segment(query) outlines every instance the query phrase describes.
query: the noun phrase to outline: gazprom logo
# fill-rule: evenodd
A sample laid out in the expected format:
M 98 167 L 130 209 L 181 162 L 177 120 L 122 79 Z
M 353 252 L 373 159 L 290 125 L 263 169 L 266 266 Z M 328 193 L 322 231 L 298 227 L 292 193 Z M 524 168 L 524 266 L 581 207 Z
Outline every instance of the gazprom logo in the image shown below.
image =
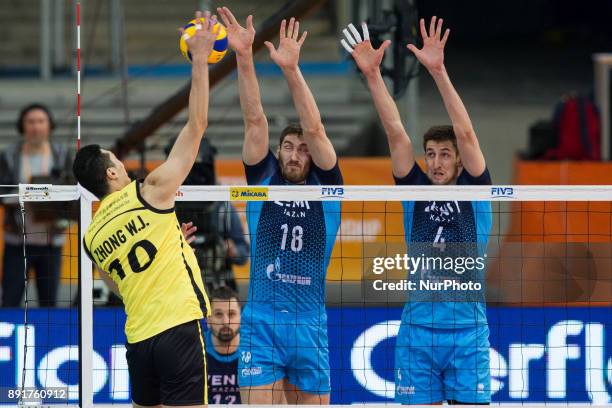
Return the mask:
M 268 200 L 268 187 L 231 187 L 230 190 L 230 201 L 264 201 Z
M 495 187 L 491 187 L 491 198 L 515 198 L 514 193 L 513 187 L 493 186 Z

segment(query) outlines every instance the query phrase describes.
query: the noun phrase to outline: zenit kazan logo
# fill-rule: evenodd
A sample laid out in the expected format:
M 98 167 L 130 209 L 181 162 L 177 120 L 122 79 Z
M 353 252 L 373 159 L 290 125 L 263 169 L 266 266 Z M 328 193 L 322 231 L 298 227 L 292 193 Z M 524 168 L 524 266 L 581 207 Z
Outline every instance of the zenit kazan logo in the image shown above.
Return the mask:
M 268 201 L 268 187 L 231 187 L 230 190 L 230 201 Z

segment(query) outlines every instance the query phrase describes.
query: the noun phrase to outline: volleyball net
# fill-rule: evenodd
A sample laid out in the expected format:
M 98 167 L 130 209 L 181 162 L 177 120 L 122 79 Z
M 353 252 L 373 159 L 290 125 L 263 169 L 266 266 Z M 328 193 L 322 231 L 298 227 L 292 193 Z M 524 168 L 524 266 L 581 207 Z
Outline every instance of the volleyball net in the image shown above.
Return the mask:
M 406 302 L 461 305 L 487 303 L 485 318 L 489 331 L 489 362 L 490 384 L 484 385 L 494 404 L 568 403 L 603 404 L 612 402 L 612 187 L 602 186 L 410 186 L 341 186 L 271 186 L 267 187 L 183 186 L 177 194 L 176 212 L 181 222 L 193 221 L 199 229 L 192 244 L 208 289 L 229 285 L 236 288 L 243 302 L 252 287 L 251 303 L 268 303 L 277 290 L 294 296 L 296 312 L 306 306 L 307 293 L 320 292 L 326 302 L 331 404 L 392 403 L 397 393 L 410 393 L 414 390 L 396 385 L 396 348 Z M 16 394 L 32 391 L 22 403 L 90 406 L 94 404 L 122 405 L 131 403 L 124 334 L 125 315 L 120 301 L 105 286 L 79 243 L 99 204 L 90 194 L 73 186 L 24 185 L 2 198 L 11 199 L 26 246 L 19 243 L 21 262 L 2 271 L 29 283 L 17 306 L 0 309 L 0 404 L 16 404 Z M 271 262 L 254 259 L 249 246 L 258 241 L 257 231 L 249 231 L 247 220 L 266 216 L 267 208 L 285 215 L 287 221 L 270 227 L 277 229 L 278 248 Z M 49 253 L 36 252 L 40 242 L 61 247 L 58 295 L 54 304 L 47 304 L 36 278 L 35 261 L 52 262 Z M 460 227 L 451 234 L 436 231 L 430 241 L 419 240 L 419 218 L 432 219 L 442 226 L 468 211 L 478 223 L 475 229 Z M 333 244 L 325 276 L 308 273 L 308 263 L 326 264 L 327 259 L 295 258 L 316 238 Z M 328 220 L 323 228 L 308 221 L 316 212 Z M 238 222 L 247 249 L 241 247 L 232 218 Z M 249 281 L 250 266 L 254 261 L 261 272 Z M 456 328 L 453 316 L 443 315 L 448 329 Z M 111 241 L 99 250 L 113 253 Z M 299 261 L 285 261 L 285 252 Z M 434 312 L 420 318 L 436 320 Z M 431 344 L 431 353 L 441 353 Z M 466 372 L 478 368 L 466 365 Z

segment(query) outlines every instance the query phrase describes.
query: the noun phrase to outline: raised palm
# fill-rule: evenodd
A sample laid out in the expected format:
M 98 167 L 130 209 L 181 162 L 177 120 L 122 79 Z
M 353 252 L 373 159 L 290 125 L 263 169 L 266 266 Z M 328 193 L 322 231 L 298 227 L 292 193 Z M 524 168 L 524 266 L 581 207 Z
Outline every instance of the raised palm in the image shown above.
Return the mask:
M 364 41 L 355 45 L 352 55 L 357 65 L 363 74 L 366 75 L 373 73 L 380 69 L 385 50 L 391 43 L 388 39 L 378 49 L 374 49 L 370 41 Z
M 299 21 L 297 21 L 292 17 L 287 25 L 286 19 L 282 21 L 280 29 L 280 40 L 278 48 L 275 49 L 273 43 L 265 41 L 266 46 L 269 50 L 271 59 L 282 69 L 293 68 L 298 66 L 300 51 L 301 47 L 304 42 L 307 35 L 306 31 L 299 38 Z
M 249 15 L 246 20 L 246 28 L 241 26 L 231 11 L 227 7 L 217 8 L 217 10 L 226 28 L 229 45 L 237 53 L 250 50 L 254 41 L 255 35 L 255 30 L 253 24 L 253 19 L 252 15 Z
M 443 19 L 437 19 L 435 15 L 431 20 L 429 29 L 429 33 L 426 31 L 424 18 L 420 20 L 420 29 L 423 40 L 423 47 L 419 50 L 414 44 L 407 44 L 408 49 L 413 52 L 421 64 L 429 70 L 434 70 L 441 69 L 444 64 L 444 48 L 451 30 L 447 29 L 442 37 L 442 29 Z
M 211 17 L 210 12 L 206 12 L 203 14 L 198 10 L 195 15 L 195 21 L 202 26 L 200 29 L 196 29 L 195 33 L 190 37 L 184 38 L 192 55 L 199 55 L 208 56 L 212 51 L 216 35 L 213 31 L 213 27 L 216 23 L 216 16 Z M 186 35 L 184 31 L 181 28 L 182 35 Z

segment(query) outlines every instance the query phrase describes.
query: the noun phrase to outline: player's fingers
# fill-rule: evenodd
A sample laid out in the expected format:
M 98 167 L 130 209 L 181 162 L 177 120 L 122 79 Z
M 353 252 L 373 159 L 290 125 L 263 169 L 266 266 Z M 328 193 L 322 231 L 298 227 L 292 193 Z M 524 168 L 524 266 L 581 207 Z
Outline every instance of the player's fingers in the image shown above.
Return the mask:
M 294 17 L 290 17 L 292 18 L 289 21 L 289 25 L 288 25 L 286 37 L 289 38 L 293 38 L 293 34 L 295 22 L 295 18 Z
M 286 34 L 286 19 L 283 19 L 280 26 L 280 30 L 279 34 L 280 38 L 281 39 L 285 38 Z
M 264 44 L 268 49 L 270 53 L 271 56 L 275 51 L 274 45 L 270 42 L 269 41 L 265 41 Z
M 345 39 L 341 39 L 341 44 L 348 53 L 352 54 L 354 52 L 353 48 L 350 47 L 348 43 L 347 43 Z
M 356 42 L 359 43 L 363 41 L 358 31 L 352 23 L 348 25 L 348 27 L 352 34 Z
M 229 18 L 229 21 L 233 24 L 237 24 L 237 20 L 231 11 L 228 7 L 223 7 L 224 12 L 226 13 Z
M 195 23 L 197 24 L 201 22 L 200 19 L 201 21 L 202 16 L 202 12 L 199 10 L 198 9 L 195 13 Z
M 421 18 L 419 23 L 420 25 L 420 30 L 423 40 L 427 39 L 428 37 L 425 27 L 425 22 L 424 18 Z
M 308 32 L 306 31 L 304 31 L 301 37 L 298 42 L 298 43 L 300 46 L 303 45 L 308 34 Z
M 378 49 L 378 50 L 383 52 L 391 45 L 391 41 L 389 40 L 385 40 Z
M 419 51 L 417 47 L 413 44 L 408 44 L 407 47 L 410 51 L 416 55 L 417 55 Z
M 299 25 L 300 25 L 299 21 L 296 21 L 294 27 L 293 35 L 292 38 L 296 41 L 298 41 L 299 35 Z
M 437 17 L 435 16 L 434 15 L 431 19 L 430 23 L 429 32 L 429 37 L 434 37 L 435 33 L 435 26 Z
M 347 29 L 343 29 L 343 33 L 346 38 L 351 46 L 356 46 L 356 43 L 357 44 L 355 40 L 351 35 Z
M 450 31 L 451 30 L 447 28 L 445 31 L 444 36 L 442 38 L 441 42 L 444 47 L 449 37 Z
M 248 15 L 246 21 L 246 26 L 249 31 L 254 29 L 253 20 L 253 15 Z
M 222 8 L 217 8 L 218 15 L 220 16 L 221 20 L 226 27 L 230 27 L 231 25 L 230 21 L 225 13 L 225 10 Z
M 363 40 L 366 41 L 370 41 L 369 32 L 366 22 L 362 22 Z
M 441 39 L 441 33 L 443 24 L 443 20 L 441 17 L 438 21 L 436 29 L 435 37 L 439 40 Z
M 215 33 L 219 30 L 219 26 L 217 24 L 218 20 L 216 15 L 214 15 L 209 19 L 208 30 L 210 32 Z

